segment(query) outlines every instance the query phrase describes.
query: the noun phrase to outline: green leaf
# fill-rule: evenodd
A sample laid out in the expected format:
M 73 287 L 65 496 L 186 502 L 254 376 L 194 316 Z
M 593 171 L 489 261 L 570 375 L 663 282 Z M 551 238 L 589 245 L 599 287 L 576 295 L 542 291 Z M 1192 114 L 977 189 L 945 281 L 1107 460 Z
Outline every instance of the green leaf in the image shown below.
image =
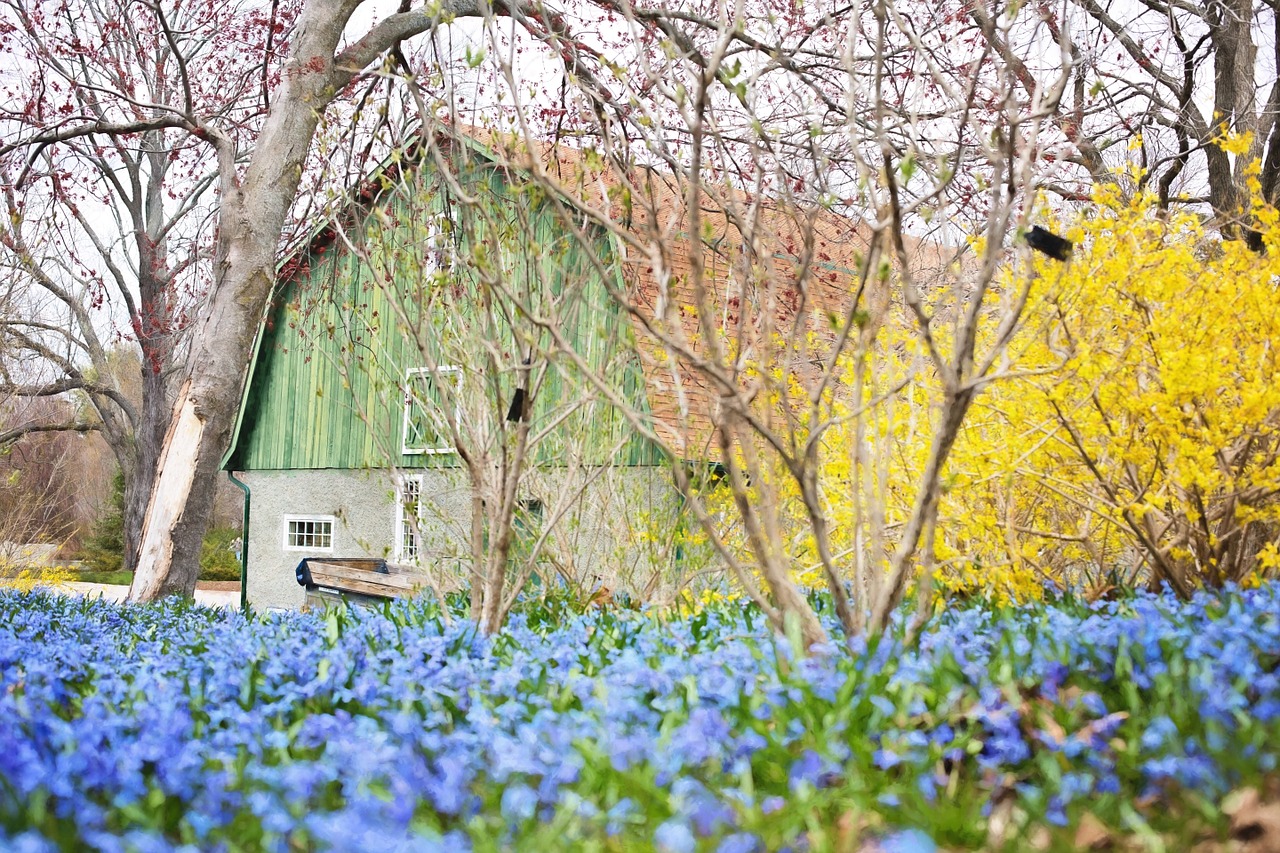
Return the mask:
M 904 181 L 909 182 L 917 171 L 917 164 L 913 153 L 908 153 L 908 155 L 903 159 L 899 165 L 899 171 Z

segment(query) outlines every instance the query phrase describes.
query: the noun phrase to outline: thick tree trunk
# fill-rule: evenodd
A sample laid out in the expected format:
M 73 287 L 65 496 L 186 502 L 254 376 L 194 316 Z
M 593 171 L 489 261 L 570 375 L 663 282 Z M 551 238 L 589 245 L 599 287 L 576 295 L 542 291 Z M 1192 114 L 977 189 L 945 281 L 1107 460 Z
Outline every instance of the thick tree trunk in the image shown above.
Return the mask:
M 186 377 L 174 403 L 148 505 L 130 600 L 151 600 L 166 594 L 192 595 L 195 586 L 201 542 L 208 525 L 219 463 L 227 446 L 256 332 L 273 285 L 277 246 L 289 205 L 295 196 L 321 111 L 332 99 L 337 81 L 333 56 L 347 20 L 357 4 L 332 0 L 311 0 L 299 18 L 297 35 L 282 81 L 242 179 L 238 179 L 231 140 L 213 138 L 221 168 L 219 232 L 213 288 L 193 336 Z
M 159 458 L 169 424 L 169 408 L 162 372 L 148 367 L 144 351 L 143 376 L 143 395 L 138 424 L 133 434 L 132 460 L 125 476 L 125 503 L 123 515 L 124 552 L 124 568 L 132 572 L 138 568 L 144 522 L 158 468 Z
M 256 193 L 251 166 L 241 197 L 223 201 L 222 227 L 234 229 L 207 307 L 195 332 L 187 377 L 178 394 L 159 458 L 139 549 L 139 562 L 130 593 L 131 600 L 150 600 L 168 594 L 192 595 L 195 586 L 201 545 L 211 513 L 219 464 L 229 442 L 255 334 L 273 283 L 276 246 L 285 211 L 295 192 L 305 147 L 298 146 L 278 163 L 282 171 L 265 176 L 274 185 Z M 265 214 L 255 223 L 234 214 L 247 208 L 242 202 L 257 195 L 270 197 L 255 207 Z M 308 143 L 316 123 L 312 116 L 301 129 Z
M 195 587 L 202 542 L 211 516 L 219 466 L 229 442 L 258 325 L 273 281 L 277 226 L 270 239 L 248 228 L 232 246 L 232 258 L 242 251 L 254 262 L 227 269 L 196 331 L 188 377 L 178 393 L 171 422 L 160 453 L 157 474 L 151 493 L 131 599 L 148 600 L 168 594 L 191 595 Z M 277 221 L 283 222 L 283 208 Z
M 130 593 L 132 600 L 149 600 L 169 594 L 192 595 L 197 578 L 200 548 L 212 505 L 214 477 L 221 454 L 216 417 L 209 418 L 210 408 L 198 406 L 192 392 L 192 383 L 189 379 L 180 393 L 174 422 L 170 426 L 159 462 L 158 475 L 151 493 L 139 554 L 139 564 Z
M 213 289 L 193 335 L 186 377 L 174 405 L 146 515 L 130 600 L 150 600 L 166 594 L 192 595 L 196 581 L 200 545 L 208 525 L 218 467 L 231 435 L 255 335 L 273 286 L 277 248 L 287 212 L 297 192 L 305 161 L 322 112 L 355 74 L 401 40 L 432 29 L 442 17 L 483 14 L 483 8 L 473 0 L 453 0 L 428 10 L 390 15 L 336 56 L 346 23 L 362 0 L 308 0 L 296 23 L 295 38 L 278 87 L 242 178 L 232 140 L 210 125 L 198 130 L 218 150 L 220 178 L 219 228 Z
M 1234 166 L 1228 155 L 1216 142 L 1221 126 L 1236 133 L 1257 132 L 1258 124 L 1255 70 L 1257 49 L 1252 37 L 1253 15 L 1251 4 L 1243 0 L 1216 0 L 1206 4 L 1204 18 L 1210 29 L 1214 62 L 1214 106 L 1212 119 L 1202 136 L 1207 160 L 1210 202 L 1228 236 L 1239 237 L 1249 224 L 1244 174 L 1245 164 L 1261 156 L 1262 139 L 1255 136 L 1249 156 L 1238 158 Z

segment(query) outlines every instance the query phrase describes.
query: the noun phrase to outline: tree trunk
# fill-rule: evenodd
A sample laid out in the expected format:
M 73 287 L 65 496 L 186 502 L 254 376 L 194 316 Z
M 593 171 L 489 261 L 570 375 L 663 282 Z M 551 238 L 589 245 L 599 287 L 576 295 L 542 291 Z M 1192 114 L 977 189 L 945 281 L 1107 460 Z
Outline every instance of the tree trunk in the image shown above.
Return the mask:
M 145 521 L 138 547 L 138 566 L 129 597 L 135 600 L 150 600 L 163 595 L 192 595 L 197 580 L 203 540 L 213 508 L 220 463 L 228 443 L 238 407 L 247 352 L 256 331 L 256 324 L 245 322 L 242 334 L 245 345 L 243 349 L 219 348 L 205 352 L 197 362 L 202 369 L 194 370 L 179 392 L 174 414 L 156 459 L 155 478 L 150 486 Z M 157 569 L 167 567 L 163 575 Z
M 129 594 L 132 600 L 152 600 L 161 596 L 175 594 L 190 596 L 194 590 L 198 574 L 200 549 L 212 506 L 217 469 L 233 418 L 226 417 L 226 406 L 218 406 L 216 392 L 204 395 L 211 403 L 204 406 L 196 395 L 194 380 L 188 380 L 179 395 L 174 422 L 170 426 L 159 461 L 158 475 L 152 489 L 139 550 L 139 567 Z
M 211 512 L 218 468 L 230 438 L 256 333 L 274 280 L 275 250 L 287 208 L 297 189 L 303 158 L 318 120 L 313 110 L 295 110 L 286 129 L 276 129 L 277 140 L 267 128 L 241 187 L 221 204 L 221 226 L 226 236 L 220 240 L 218 268 L 210 299 L 195 330 L 187 375 L 173 407 L 173 414 L 161 449 L 139 549 L 139 564 L 130 593 L 131 600 L 150 600 L 166 594 L 192 595 L 195 586 L 201 545 Z M 258 216 L 241 215 L 251 210 Z
M 129 571 L 137 571 L 144 522 L 157 473 L 160 453 L 163 446 L 169 421 L 164 379 L 161 371 L 150 368 L 144 351 L 142 368 L 143 395 L 138 424 L 134 432 L 132 460 L 125 474 L 125 502 L 123 516 L 124 568 Z
M 958 391 L 948 391 L 938 426 L 935 430 L 929 455 L 920 481 L 922 485 L 893 557 L 888 584 L 872 607 L 869 630 L 874 636 L 883 633 L 887 628 L 893 612 L 902 599 L 912 558 L 916 552 L 922 533 L 935 522 L 942 493 L 942 473 L 961 426 L 977 392 L 976 388 L 968 387 Z
M 332 0 L 311 0 L 298 18 L 297 35 L 281 82 L 244 174 L 239 179 L 233 143 L 210 128 L 205 132 L 218 153 L 220 164 L 219 228 L 213 286 L 193 336 L 185 379 L 174 403 L 146 513 L 130 600 L 151 600 L 167 594 L 192 595 L 195 586 L 201 542 L 208 525 L 219 463 L 229 441 L 254 339 L 273 285 L 277 246 L 288 209 L 295 196 L 320 115 L 350 71 L 335 68 L 334 54 L 345 24 L 357 4 Z

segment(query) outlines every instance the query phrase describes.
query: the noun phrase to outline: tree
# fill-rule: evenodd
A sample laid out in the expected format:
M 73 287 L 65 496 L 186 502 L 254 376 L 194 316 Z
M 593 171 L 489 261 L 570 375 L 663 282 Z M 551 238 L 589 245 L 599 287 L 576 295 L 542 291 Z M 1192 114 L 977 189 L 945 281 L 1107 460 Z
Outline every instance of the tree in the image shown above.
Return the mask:
M 83 100 L 52 116 L 37 110 L 9 115 L 21 127 L 1 151 L 26 155 L 13 182 L 23 186 L 32 165 L 45 150 L 83 141 L 120 140 L 127 146 L 150 134 L 175 134 L 166 150 L 196 145 L 211 154 L 216 206 L 209 289 L 192 327 L 157 468 L 140 545 L 132 597 L 141 599 L 193 590 L 200 543 L 212 499 L 214 476 L 229 437 L 253 337 L 273 284 L 278 249 L 321 116 L 369 68 L 404 41 L 460 18 L 507 15 L 547 44 L 585 86 L 594 83 L 590 65 L 608 66 L 599 52 L 586 51 L 566 34 L 564 19 L 539 8 L 461 0 L 398 11 L 374 23 L 363 35 L 344 41 L 346 27 L 361 4 L 358 0 L 309 0 L 298 7 L 288 42 L 278 38 L 279 20 L 256 32 L 249 45 L 264 58 L 250 66 L 225 57 L 208 78 L 216 88 L 223 74 L 261 79 L 265 108 L 260 121 L 248 121 L 237 109 L 210 110 L 197 98 L 199 79 L 188 59 L 201 40 L 174 25 L 161 4 L 131 4 L 127 9 L 92 5 L 65 6 L 68 20 L 147 20 L 150 29 L 172 52 L 166 55 L 166 86 L 143 101 L 132 79 L 101 82 L 91 61 L 60 68 L 37 55 L 35 69 L 48 86 L 84 93 Z M 45 13 L 27 15 L 12 7 L 14 30 L 39 41 L 51 24 Z M 277 78 L 270 63 L 277 49 L 285 55 Z
M 986 44 L 1007 62 L 1024 97 L 1040 85 L 1055 69 L 1018 57 L 1015 46 L 1032 38 L 1034 28 L 1046 27 L 1081 59 L 1074 66 L 1069 95 L 1055 119 L 1055 132 L 1045 155 L 1075 164 L 1055 186 L 1062 196 L 1085 202 L 1090 198 L 1088 183 L 1107 184 L 1131 176 L 1130 189 L 1153 188 L 1160 205 L 1206 205 L 1226 235 L 1246 238 L 1254 249 L 1261 249 L 1260 235 L 1252 222 L 1246 167 L 1259 162 L 1262 198 L 1272 205 L 1280 201 L 1280 55 L 1275 44 L 1280 20 L 1275 4 L 1217 0 L 1172 4 L 1154 0 L 1120 3 L 1097 0 L 1075 0 L 1063 6 L 1028 4 L 1014 13 L 1022 23 L 1003 32 L 997 25 L 1000 10 L 981 3 L 964 4 L 962 13 Z M 1239 153 L 1222 144 L 1224 131 L 1249 139 Z M 1129 143 L 1133 143 L 1138 172 L 1116 171 L 1129 156 Z
M 211 181 L 217 194 L 211 278 L 205 303 L 192 321 L 190 341 L 174 383 L 177 389 L 163 441 L 158 443 L 155 480 L 138 549 L 138 568 L 131 596 L 144 599 L 171 592 L 190 593 L 194 586 L 202 536 L 212 502 L 216 473 L 238 402 L 247 354 L 273 282 L 276 252 L 321 113 L 361 71 L 400 40 L 428 30 L 458 13 L 479 14 L 474 3 L 401 13 L 380 22 L 364 38 L 340 49 L 344 27 L 360 3 L 320 0 L 306 4 L 297 15 L 282 77 L 275 77 L 278 32 L 291 18 L 266 19 L 254 16 L 230 33 L 219 28 L 214 4 L 197 7 L 191 29 L 173 18 L 163 5 L 49 4 L 28 12 L 21 3 L 10 6 L 11 23 L 38 48 L 65 23 L 67 43 L 85 48 L 77 28 L 82 20 L 102 22 L 107 45 L 132 45 L 132 28 L 147 31 L 141 43 L 158 45 L 160 75 L 146 92 L 132 74 L 103 79 L 110 58 L 91 54 L 80 62 L 62 63 L 47 50 L 31 54 L 41 85 L 69 93 L 69 106 L 50 115 L 37 108 L 8 116 L 22 128 L 4 150 L 25 155 L 12 183 L 23 187 L 46 153 L 81 144 L 102 162 L 105 181 L 120 167 L 104 150 L 129 151 L 141 145 L 147 177 L 157 179 L 167 157 L 197 147 L 213 152 L 212 167 L 197 181 Z M 149 204 L 164 185 L 153 179 L 144 192 L 141 175 L 134 174 L 127 198 L 136 205 L 140 270 L 160 277 L 168 272 L 153 221 L 160 211 Z M 261 84 L 262 98 L 271 101 L 259 123 L 235 101 L 203 101 L 201 87 L 221 91 L 229 74 Z M 247 37 L 261 60 L 237 67 L 237 57 L 217 47 L 216 36 Z M 153 300 L 172 298 L 166 282 L 158 282 Z M 142 307 L 139 318 L 149 322 L 158 306 L 156 302 Z M 210 35 L 216 37 L 209 53 L 200 53 Z M 19 256 L 31 256 L 30 247 L 18 246 Z M 201 67 L 202 56 L 214 65 Z
M 216 173 L 198 139 L 162 120 L 177 106 L 211 117 L 233 135 L 253 126 L 278 65 L 273 45 L 275 29 L 290 24 L 294 4 L 277 4 L 271 13 L 235 4 L 183 4 L 135 13 L 137 7 L 87 0 L 83 3 L 5 3 L 4 47 L 15 62 L 35 73 L 7 78 L 5 120 L 16 136 L 31 136 L 4 164 L 5 215 L 0 237 L 10 287 L 19 290 L 16 308 L 0 321 L 0 353 L 44 365 L 37 381 L 6 381 L 3 391 L 26 398 L 77 391 L 86 398 L 124 476 L 124 566 L 133 569 L 176 387 L 187 353 L 186 336 L 209 281 L 208 254 L 212 238 L 210 188 Z M 227 78 L 245 52 L 240 43 L 260 45 L 236 77 Z
M 1007 373 L 1006 357 L 1033 279 L 1024 272 L 1009 287 L 996 286 L 1007 237 L 1026 226 L 1032 207 L 1036 142 L 1041 127 L 1053 115 L 1071 66 L 1066 55 L 1055 81 L 1025 102 L 1012 97 L 1007 71 L 979 52 L 972 66 L 939 61 L 949 51 L 943 33 L 928 33 L 889 4 L 873 3 L 859 14 L 831 18 L 795 8 L 793 18 L 705 18 L 688 11 L 692 36 L 656 11 L 636 10 L 633 19 L 651 21 L 669 41 L 638 51 L 623 79 L 631 122 L 598 112 L 591 156 L 567 173 L 534 153 L 512 152 L 511 165 L 532 174 L 560 204 L 561 226 L 587 243 L 583 219 L 615 236 L 632 274 L 612 295 L 631 316 L 648 374 L 664 378 L 668 395 L 686 416 L 681 434 L 669 434 L 632 408 L 632 426 L 668 450 L 675 478 L 711 544 L 779 631 L 796 629 L 807 646 L 827 637 L 796 583 L 796 563 L 805 548 L 831 593 L 846 634 L 883 630 L 916 570 L 933 564 L 933 537 L 948 458 L 970 407 L 981 390 Z M 891 527 L 876 513 L 878 487 L 862 432 L 895 402 L 917 422 L 923 464 L 905 487 L 905 516 Z M 985 239 L 975 257 L 960 264 L 909 234 L 910 223 L 954 213 L 979 219 Z M 841 489 L 858 492 L 854 570 L 846 571 L 848 553 L 833 549 L 832 505 Z M 710 505 L 685 463 L 710 456 L 722 465 L 730 496 L 726 504 Z M 873 385 L 866 373 L 907 345 L 916 356 L 903 374 Z M 564 358 L 586 368 L 553 318 L 530 311 L 527 318 L 546 332 Z M 857 424 L 853 446 L 833 446 L 827 435 L 842 424 Z M 615 388 L 596 378 L 596 389 L 619 408 L 628 409 Z M 719 508 L 731 515 L 739 534 L 727 537 Z M 909 95 L 928 100 L 926 119 Z
M 557 225 L 542 188 L 506 157 L 509 152 L 496 137 L 456 138 L 442 132 L 409 141 L 404 151 L 371 177 L 364 202 L 331 221 L 309 251 L 287 266 L 301 278 L 282 291 L 287 313 L 275 320 L 278 349 L 306 353 L 306 362 L 325 388 L 343 388 L 343 398 L 327 404 L 355 411 L 366 426 L 363 441 L 377 447 L 367 464 L 393 469 L 400 509 L 396 559 L 419 564 L 438 587 L 469 586 L 473 616 L 487 632 L 497 631 L 531 577 L 578 595 L 593 576 L 639 575 L 638 586 L 651 585 L 658 568 L 644 559 L 640 515 L 675 507 L 668 490 L 653 488 L 654 452 L 528 316 L 548 318 L 600 381 L 636 406 L 642 386 L 629 328 L 600 278 L 616 275 L 606 232 L 584 246 Z

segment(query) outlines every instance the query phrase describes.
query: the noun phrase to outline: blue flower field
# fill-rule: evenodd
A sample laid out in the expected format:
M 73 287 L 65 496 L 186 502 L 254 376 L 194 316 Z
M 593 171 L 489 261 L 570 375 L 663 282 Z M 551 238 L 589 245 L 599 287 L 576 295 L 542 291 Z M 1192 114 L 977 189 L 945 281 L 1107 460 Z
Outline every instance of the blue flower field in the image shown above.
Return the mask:
M 744 602 L 723 602 L 684 614 L 608 609 L 579 614 L 530 606 L 497 638 L 482 638 L 465 618 L 446 623 L 430 602 L 399 602 L 382 612 L 353 610 L 251 617 L 175 604 L 125 607 L 39 593 L 0 593 L 0 848 L 23 850 L 415 850 L 909 851 L 956 849 L 1071 849 L 1085 829 L 1110 843 L 1225 844 L 1237 829 L 1225 804 L 1244 791 L 1274 792 L 1280 746 L 1280 585 L 1191 600 L 1142 594 L 1092 606 L 1070 600 L 1016 609 L 965 606 L 937 615 L 911 649 L 896 632 L 869 648 L 860 643 L 801 656 Z

